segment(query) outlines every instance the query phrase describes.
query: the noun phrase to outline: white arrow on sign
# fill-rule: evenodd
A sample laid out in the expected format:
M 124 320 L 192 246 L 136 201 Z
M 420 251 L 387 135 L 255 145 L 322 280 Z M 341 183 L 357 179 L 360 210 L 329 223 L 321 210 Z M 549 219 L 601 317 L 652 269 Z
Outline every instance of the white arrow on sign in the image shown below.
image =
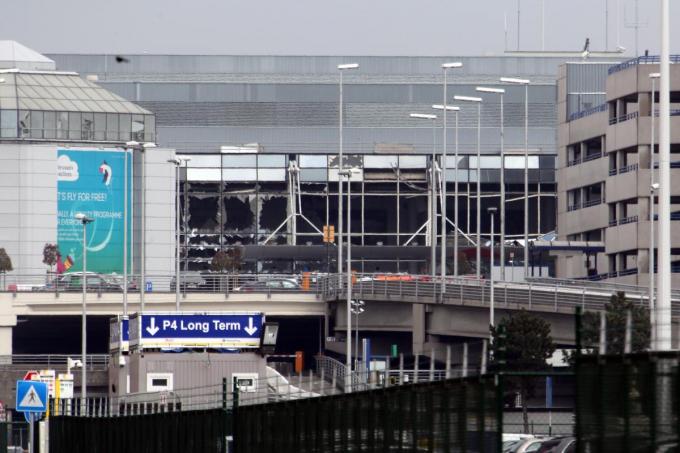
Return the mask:
M 249 317 L 249 325 L 244 329 L 247 333 L 248 335 L 252 336 L 258 329 L 257 327 L 253 326 L 253 318 L 251 317 Z
M 152 317 L 150 319 L 150 326 L 147 327 L 146 330 L 151 336 L 153 336 L 160 330 L 155 324 L 155 319 L 156 318 Z

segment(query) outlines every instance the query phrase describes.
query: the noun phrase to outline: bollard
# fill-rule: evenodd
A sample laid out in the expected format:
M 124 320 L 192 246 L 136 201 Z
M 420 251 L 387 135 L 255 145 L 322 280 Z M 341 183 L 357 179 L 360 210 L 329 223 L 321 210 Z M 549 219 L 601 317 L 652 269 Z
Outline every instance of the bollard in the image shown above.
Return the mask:
M 451 346 L 447 344 L 446 351 L 445 378 L 448 379 L 451 377 L 450 373 L 451 369 Z
M 399 379 L 398 383 L 399 385 L 403 385 L 404 370 L 404 357 L 403 353 L 399 353 Z
M 414 360 L 415 358 L 414 365 L 414 381 L 413 379 L 414 384 L 417 384 L 418 383 L 419 363 L 419 354 L 415 354 Z
M 466 342 L 464 343 L 463 344 L 463 348 L 462 369 L 462 377 L 467 377 L 468 375 L 468 343 Z

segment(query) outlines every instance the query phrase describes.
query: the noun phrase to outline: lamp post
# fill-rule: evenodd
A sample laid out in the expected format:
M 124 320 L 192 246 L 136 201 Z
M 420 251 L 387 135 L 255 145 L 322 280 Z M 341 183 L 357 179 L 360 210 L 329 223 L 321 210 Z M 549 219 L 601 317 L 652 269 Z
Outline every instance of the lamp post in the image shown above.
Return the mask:
M 82 329 L 81 336 L 82 367 L 81 372 L 81 414 L 84 414 L 86 408 L 87 386 L 87 363 L 86 359 L 87 349 L 87 265 L 87 224 L 93 222 L 93 219 L 88 217 L 83 213 L 75 213 L 75 219 L 81 222 L 83 226 L 82 239 L 83 259 L 82 274 L 83 274 L 81 282 L 82 288 L 82 318 L 81 325 Z
M 490 215 L 490 237 L 491 235 L 490 244 L 490 303 L 489 307 L 490 311 L 489 315 L 490 317 L 490 326 L 495 326 L 494 313 L 494 276 L 493 272 L 494 262 L 494 219 L 497 208 L 495 207 L 489 207 L 488 211 Z
M 347 323 L 346 340 L 346 352 L 347 356 L 346 361 L 347 374 L 346 389 L 351 385 L 351 379 L 350 374 L 352 369 L 351 356 L 352 358 L 351 349 L 352 328 L 351 326 L 352 286 L 351 263 L 351 178 L 354 168 L 347 168 L 349 169 L 339 171 L 339 182 L 343 177 L 347 177 L 348 181 L 348 199 L 347 203 L 348 215 L 348 226 L 347 224 L 348 243 L 346 261 L 346 277 L 347 281 L 346 304 Z
M 146 206 L 145 193 L 146 189 L 145 168 L 145 150 L 155 148 L 158 146 L 153 143 L 139 143 L 135 141 L 126 142 L 126 146 L 134 151 L 139 151 L 141 154 L 141 193 L 140 202 L 141 206 L 140 221 L 140 275 L 141 282 L 140 295 L 140 311 L 144 312 L 145 302 L 146 281 L 145 278 L 145 263 L 146 259 L 145 250 L 145 239 L 146 231 L 145 227 L 146 223 Z
M 176 189 L 176 246 L 175 279 L 175 287 L 176 311 L 180 312 L 180 217 L 181 213 L 180 190 L 180 168 L 185 165 L 192 159 L 187 156 L 174 156 L 176 157 L 167 161 L 175 165 Z
M 363 300 L 351 301 L 352 313 L 356 315 L 355 332 L 355 370 L 358 370 L 359 352 L 359 315 L 365 311 L 365 303 Z
M 505 89 L 500 88 L 478 87 L 477 86 L 476 91 L 485 93 L 498 94 L 500 97 L 500 158 L 501 162 L 500 171 L 500 252 L 500 278 L 503 282 L 505 279 L 505 194 L 505 183 L 504 172 L 505 168 L 504 153 L 504 99 Z
M 660 72 L 659 157 L 659 217 L 658 224 L 659 232 L 658 255 L 658 296 L 655 301 L 657 350 L 670 350 L 672 346 L 671 331 L 671 250 L 670 205 L 671 185 L 670 172 L 670 92 L 669 19 L 670 13 L 668 0 L 661 0 L 661 35 Z
M 649 297 L 650 313 L 651 337 L 651 345 L 652 351 L 656 349 L 655 300 L 655 284 L 654 279 L 656 278 L 654 264 L 655 259 L 654 236 L 654 213 L 655 193 L 659 188 L 659 184 L 655 182 L 654 172 L 655 160 L 654 156 L 655 140 L 655 94 L 656 80 L 661 76 L 658 72 L 649 74 L 652 83 L 651 98 L 651 104 L 650 153 L 650 237 L 649 260 Z
M 429 223 L 430 231 L 430 246 L 431 250 L 430 263 L 430 273 L 433 283 L 436 276 L 436 251 L 437 235 L 436 212 L 436 175 L 435 171 L 436 155 L 436 148 L 435 143 L 436 131 L 435 127 L 436 123 L 437 115 L 416 113 L 411 113 L 409 117 L 416 119 L 423 119 L 431 121 L 432 129 L 432 135 L 433 145 L 431 161 L 430 194 L 431 197 L 429 210 L 431 214 Z
M 441 219 L 441 249 L 440 270 L 442 282 L 441 289 L 442 294 L 445 293 L 446 286 L 444 281 L 446 274 L 446 224 L 447 218 L 446 214 L 447 174 L 448 169 L 447 162 L 447 111 L 450 110 L 458 112 L 459 108 L 454 106 L 447 106 L 447 89 L 448 85 L 447 78 L 448 69 L 460 68 L 464 65 L 460 62 L 448 62 L 441 65 L 443 72 L 443 99 L 441 107 L 443 111 L 443 131 L 442 158 L 441 162 L 442 168 L 442 185 L 443 191 L 441 205 L 442 214 Z M 456 254 L 454 258 L 454 275 L 457 275 L 457 247 Z M 454 232 L 457 239 L 457 229 Z M 456 114 L 456 126 L 457 124 L 457 112 Z M 456 172 L 457 170 L 457 158 L 456 160 Z M 439 106 L 435 107 L 433 104 L 433 108 L 438 108 Z M 457 184 L 457 176 L 456 178 L 456 186 Z
M 655 261 L 654 226 L 654 205 L 656 192 L 659 188 L 659 183 L 652 183 L 650 186 L 650 237 L 649 260 L 649 295 L 650 315 L 651 337 L 651 343 L 652 351 L 656 349 L 656 332 L 655 299 L 655 286 L 654 282 L 655 276 L 654 261 Z
M 344 150 L 343 135 L 344 120 L 343 103 L 343 74 L 345 70 L 359 69 L 358 63 L 349 63 L 347 64 L 340 64 L 336 66 L 340 73 L 339 82 L 339 110 L 338 114 L 339 118 L 339 161 L 338 165 L 339 173 L 343 171 L 343 154 Z M 343 187 L 342 179 L 340 176 L 338 179 L 338 247 L 337 270 L 338 276 L 341 282 L 343 255 Z M 351 366 L 351 361 L 348 356 L 347 363 Z M 348 347 L 347 352 L 350 353 L 350 347 Z
M 529 208 L 528 199 L 528 117 L 528 87 L 530 83 L 530 79 L 525 79 L 509 77 L 501 77 L 499 81 L 506 83 L 520 85 L 524 85 L 525 89 L 524 102 L 525 106 L 524 111 L 525 115 L 524 120 L 524 158 L 525 162 L 524 175 L 524 274 L 525 278 L 528 277 L 528 263 L 529 259 L 528 246 L 528 224 L 529 226 L 528 213 Z
M 443 128 L 444 130 L 444 141 L 442 157 L 442 190 L 441 209 L 442 213 L 441 218 L 441 240 L 440 263 L 440 273 L 442 282 L 441 289 L 441 294 L 445 293 L 446 283 L 445 285 L 446 267 L 446 253 L 447 243 L 446 239 L 447 203 L 447 155 L 446 140 L 447 128 L 446 111 L 455 111 L 456 139 L 456 149 L 457 147 L 457 135 L 458 115 L 459 107 L 457 106 L 435 104 L 431 107 L 436 110 L 442 110 L 444 114 Z M 454 250 L 455 254 L 454 259 L 454 276 L 457 276 L 457 236 L 458 238 L 457 230 L 454 230 Z M 457 190 L 455 196 L 456 198 L 454 202 L 455 208 L 457 211 Z M 457 150 L 455 159 L 457 171 Z M 457 175 L 455 182 L 457 189 L 458 180 Z M 457 218 L 455 227 L 457 228 Z
M 129 234 L 128 230 L 129 224 L 128 194 L 129 184 L 128 159 L 128 149 L 124 147 L 124 182 L 123 199 L 124 203 L 123 216 L 123 278 L 123 319 L 128 319 L 128 288 L 129 284 L 128 267 L 128 255 L 129 249 L 128 240 Z
M 481 167 L 480 163 L 481 159 L 481 108 L 482 98 L 466 96 L 454 96 L 454 99 L 459 101 L 477 103 L 477 142 L 476 146 L 477 150 L 477 172 L 476 181 L 477 189 L 476 212 L 476 227 L 477 231 L 476 258 L 476 278 L 481 279 L 481 225 L 481 190 L 480 179 Z

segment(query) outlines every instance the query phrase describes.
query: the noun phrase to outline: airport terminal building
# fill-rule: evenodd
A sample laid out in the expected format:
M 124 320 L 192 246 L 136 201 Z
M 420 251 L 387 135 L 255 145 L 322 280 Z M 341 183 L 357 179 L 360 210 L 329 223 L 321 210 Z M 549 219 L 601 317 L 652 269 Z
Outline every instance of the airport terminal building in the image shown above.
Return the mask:
M 432 214 L 431 197 L 441 198 L 441 190 L 432 192 L 432 184 L 446 189 L 447 243 L 451 247 L 457 198 L 459 247 L 475 248 L 477 229 L 477 183 L 481 193 L 479 217 L 483 244 L 491 233 L 487 207 L 499 206 L 502 170 L 506 189 L 506 240 L 523 244 L 525 87 L 504 85 L 503 114 L 505 165 L 501 170 L 501 100 L 499 95 L 483 94 L 481 105 L 461 102 L 459 114 L 448 113 L 446 183 L 442 186 L 443 116 L 431 106 L 443 103 L 441 63 L 460 60 L 464 67 L 448 70 L 448 104 L 454 103 L 453 95 L 478 96 L 477 86 L 501 87 L 500 76 L 528 78 L 528 124 L 529 238 L 535 238 L 556 229 L 556 85 L 558 65 L 575 58 L 571 55 L 476 57 L 384 57 L 170 55 L 90 55 L 50 54 L 60 68 L 96 77 L 99 85 L 155 113 L 157 142 L 191 158 L 181 180 L 183 268 L 190 270 L 206 270 L 216 250 L 237 246 L 245 248 L 244 272 L 296 272 L 300 270 L 333 270 L 335 253 L 324 244 L 321 232 L 325 224 L 337 226 L 339 122 L 339 63 L 356 62 L 360 68 L 343 73 L 343 100 L 345 165 L 357 169 L 352 177 L 351 237 L 358 270 L 424 272 L 428 264 L 431 218 L 440 224 L 440 206 Z M 575 111 L 600 104 L 605 94 L 585 90 L 570 93 L 569 109 Z M 506 254 L 507 264 L 521 265 L 522 251 Z M 410 118 L 410 113 L 439 114 L 435 121 Z M 458 162 L 453 162 L 458 138 Z M 477 133 L 481 158 L 477 161 Z

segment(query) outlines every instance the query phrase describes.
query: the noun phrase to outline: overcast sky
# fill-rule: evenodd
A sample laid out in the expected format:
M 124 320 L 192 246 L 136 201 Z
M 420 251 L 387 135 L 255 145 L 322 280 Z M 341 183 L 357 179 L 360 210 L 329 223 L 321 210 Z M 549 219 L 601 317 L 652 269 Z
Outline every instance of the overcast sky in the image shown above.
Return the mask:
M 0 39 L 13 39 L 41 52 L 125 53 L 282 54 L 333 55 L 474 55 L 501 54 L 504 49 L 504 22 L 507 14 L 508 49 L 515 50 L 517 46 L 517 0 L 188 0 L 23 0 L 3 2 L 0 12 Z M 635 22 L 635 0 L 544 0 L 545 4 L 545 41 L 547 50 L 581 50 L 586 37 L 591 38 L 591 50 L 603 50 L 605 45 L 605 3 L 609 5 L 609 49 L 616 48 L 617 27 L 616 10 L 619 3 L 620 44 L 632 55 L 635 47 L 635 34 L 630 25 Z M 648 49 L 655 55 L 659 47 L 659 0 L 639 0 L 639 54 Z M 521 50 L 540 50 L 540 0 L 521 0 Z M 680 26 L 680 5 L 672 8 L 671 30 Z M 679 34 L 675 32 L 671 37 L 673 52 L 680 53 Z

